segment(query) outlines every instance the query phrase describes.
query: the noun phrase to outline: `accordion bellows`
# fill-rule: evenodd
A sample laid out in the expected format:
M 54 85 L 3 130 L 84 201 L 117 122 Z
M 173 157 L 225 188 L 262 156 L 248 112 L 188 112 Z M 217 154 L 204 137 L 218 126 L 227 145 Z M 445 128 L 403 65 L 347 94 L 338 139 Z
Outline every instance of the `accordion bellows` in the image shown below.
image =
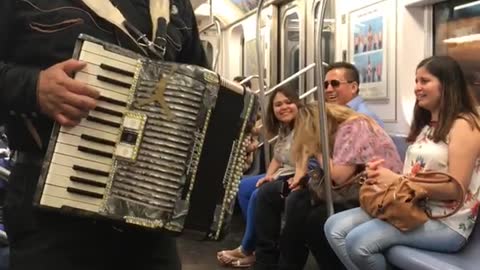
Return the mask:
M 180 232 L 186 228 L 208 233 L 211 238 L 219 239 L 232 214 L 234 201 L 242 171 L 245 154 L 242 143 L 246 127 L 252 124 L 257 106 L 256 96 L 241 87 L 221 78 L 218 74 L 198 66 L 151 60 L 132 52 L 82 34 L 77 41 L 74 57 L 87 63 L 86 68 L 74 75 L 75 79 L 83 82 L 102 93 L 96 107 L 78 126 L 71 128 L 55 126 L 49 145 L 36 192 L 35 201 L 42 208 L 95 218 L 110 219 L 116 222 L 132 224 L 158 230 Z

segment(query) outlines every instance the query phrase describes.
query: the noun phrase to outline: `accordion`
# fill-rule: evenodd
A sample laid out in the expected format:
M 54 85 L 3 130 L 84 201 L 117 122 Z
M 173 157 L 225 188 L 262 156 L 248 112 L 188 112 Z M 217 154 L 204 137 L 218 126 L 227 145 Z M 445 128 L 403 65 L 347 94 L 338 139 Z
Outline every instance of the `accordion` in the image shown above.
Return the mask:
M 253 125 L 258 104 L 255 95 L 238 85 L 228 81 L 211 71 L 197 66 L 152 60 L 130 51 L 85 35 L 80 35 L 75 46 L 74 58 L 86 62 L 87 66 L 73 77 L 100 91 L 100 96 L 96 108 L 76 126 L 71 128 L 55 125 L 48 148 L 35 196 L 35 204 L 40 207 L 72 214 L 104 219 L 175 233 L 188 229 L 207 233 L 209 238 L 216 239 L 222 236 L 232 214 L 235 198 L 242 172 L 245 153 L 242 143 L 248 127 Z

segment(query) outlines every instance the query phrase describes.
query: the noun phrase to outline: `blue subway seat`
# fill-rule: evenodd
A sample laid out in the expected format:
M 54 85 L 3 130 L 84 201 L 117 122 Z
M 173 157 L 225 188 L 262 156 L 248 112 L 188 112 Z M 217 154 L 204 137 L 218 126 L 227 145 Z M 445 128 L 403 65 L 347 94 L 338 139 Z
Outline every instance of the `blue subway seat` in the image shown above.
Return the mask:
M 406 160 L 405 159 L 405 154 L 408 147 L 408 145 L 406 141 L 406 135 L 398 134 L 389 134 L 389 135 L 393 141 L 396 147 L 402 161 Z
M 386 252 L 387 260 L 396 267 L 407 270 L 413 269 L 418 270 L 475 270 L 480 269 L 480 228 L 478 218 L 476 224 L 476 225 L 472 233 L 466 246 L 460 251 L 456 253 L 441 253 L 418 249 L 405 246 L 394 246 Z

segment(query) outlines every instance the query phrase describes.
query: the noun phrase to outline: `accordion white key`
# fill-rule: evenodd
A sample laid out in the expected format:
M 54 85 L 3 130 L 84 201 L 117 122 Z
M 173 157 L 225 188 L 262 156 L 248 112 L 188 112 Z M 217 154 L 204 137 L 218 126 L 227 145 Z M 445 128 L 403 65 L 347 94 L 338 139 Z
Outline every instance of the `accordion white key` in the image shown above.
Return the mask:
M 35 203 L 42 208 L 95 218 L 109 219 L 115 222 L 126 223 L 163 231 L 180 232 L 185 228 L 208 233 L 210 238 L 217 239 L 222 235 L 231 216 L 245 155 L 242 143 L 247 127 L 253 125 L 257 106 L 256 96 L 241 87 L 222 78 L 216 73 L 197 66 L 151 60 L 135 53 L 82 34 L 77 41 L 74 57 L 87 63 L 86 68 L 75 74 L 75 79 L 83 82 L 99 91 L 101 95 L 96 107 L 78 126 L 71 128 L 55 126 L 44 163 L 36 192 Z

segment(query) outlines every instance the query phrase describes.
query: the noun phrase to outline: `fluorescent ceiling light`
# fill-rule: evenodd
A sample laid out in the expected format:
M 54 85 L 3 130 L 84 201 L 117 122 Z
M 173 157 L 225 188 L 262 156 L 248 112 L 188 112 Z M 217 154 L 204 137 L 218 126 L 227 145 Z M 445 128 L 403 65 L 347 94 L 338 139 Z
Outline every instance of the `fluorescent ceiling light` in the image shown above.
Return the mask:
M 335 19 L 330 19 L 326 18 L 325 20 L 324 18 L 324 22 L 331 23 L 335 22 Z M 298 19 L 292 19 L 289 21 L 293 22 L 297 22 L 300 20 Z M 315 19 L 315 23 L 317 20 L 318 19 Z
M 480 34 L 472 34 L 470 35 L 469 35 L 458 37 L 451 38 L 443 40 L 444 43 L 451 44 L 457 44 L 471 42 L 480 41 Z
M 229 20 L 241 17 L 243 13 L 240 9 L 231 2 L 228 1 L 212 0 L 212 7 L 213 15 L 218 17 L 223 18 L 228 22 Z M 210 7 L 209 3 L 203 3 L 196 8 L 194 12 L 196 16 L 210 16 Z
M 479 5 L 480 3 L 480 1 L 475 1 L 470 3 L 459 5 L 454 7 L 454 10 L 458 10 L 463 9 L 477 5 Z

